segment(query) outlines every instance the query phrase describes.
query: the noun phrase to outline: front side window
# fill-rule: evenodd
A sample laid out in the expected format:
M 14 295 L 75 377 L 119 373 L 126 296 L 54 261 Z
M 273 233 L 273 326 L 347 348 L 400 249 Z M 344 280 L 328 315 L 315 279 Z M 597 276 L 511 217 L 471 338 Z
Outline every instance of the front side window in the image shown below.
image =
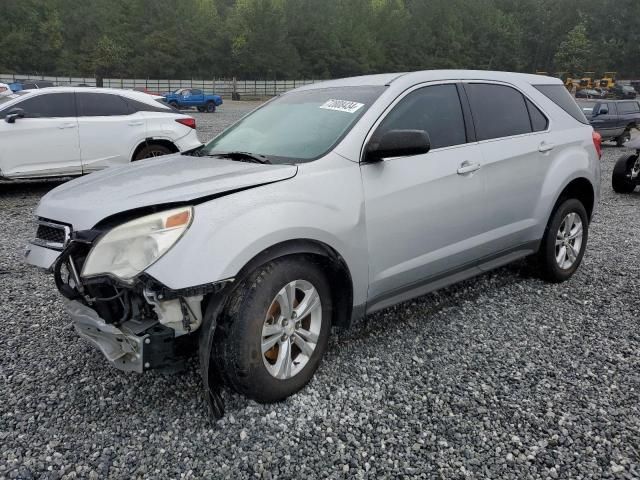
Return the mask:
M 125 99 L 118 95 L 113 94 L 82 92 L 76 94 L 78 106 L 78 116 L 82 117 L 105 116 L 112 116 L 129 115 L 132 111 Z
M 432 149 L 463 144 L 467 142 L 463 113 L 456 86 L 451 84 L 424 87 L 414 91 L 405 96 L 393 109 L 382 122 L 374 134 L 374 138 L 380 138 L 387 132 L 391 130 L 423 130 L 427 132 L 430 138 Z
M 382 86 L 345 87 L 323 88 L 290 92 L 274 99 L 230 127 L 200 150 L 203 155 L 234 152 L 248 152 L 265 156 L 273 163 L 294 163 L 314 160 L 324 155 L 343 138 L 386 88 Z
M 20 108 L 24 110 L 25 114 L 25 118 L 47 118 L 76 117 L 74 98 L 74 93 L 54 93 L 48 94 L 32 96 L 12 106 L 9 110 L 13 108 Z M 7 112 L 2 112 L 6 115 Z
M 524 96 L 518 91 L 513 88 L 504 85 L 471 83 L 464 86 L 468 95 L 477 135 L 479 141 L 523 134 L 532 133 L 532 126 Z

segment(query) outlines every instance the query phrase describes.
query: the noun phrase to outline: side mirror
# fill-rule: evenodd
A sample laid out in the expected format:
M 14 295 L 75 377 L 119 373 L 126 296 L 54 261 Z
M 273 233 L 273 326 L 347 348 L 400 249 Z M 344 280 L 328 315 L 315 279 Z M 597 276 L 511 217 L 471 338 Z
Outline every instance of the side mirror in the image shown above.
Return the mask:
M 5 121 L 8 123 L 13 124 L 19 118 L 23 118 L 25 117 L 25 113 L 23 109 L 19 108 L 14 108 L 10 110 L 9 110 L 5 117 Z
M 609 113 L 608 108 L 600 108 L 597 113 L 599 115 L 607 115 Z
M 427 153 L 431 147 L 430 139 L 428 133 L 423 130 L 390 130 L 383 135 L 378 139 L 372 139 L 367 146 L 365 154 L 365 161 L 368 163 L 374 163 L 390 157 L 400 157 L 417 155 Z

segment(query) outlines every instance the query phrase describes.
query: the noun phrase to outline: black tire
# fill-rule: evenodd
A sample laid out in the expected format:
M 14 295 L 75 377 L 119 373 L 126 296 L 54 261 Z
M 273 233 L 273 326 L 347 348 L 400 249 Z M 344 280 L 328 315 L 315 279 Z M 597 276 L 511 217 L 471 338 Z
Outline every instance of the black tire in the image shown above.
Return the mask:
M 268 403 L 280 401 L 299 391 L 309 382 L 319 365 L 326 350 L 331 326 L 332 302 L 328 281 L 319 266 L 303 256 L 290 256 L 277 259 L 259 268 L 238 286 L 231 295 L 215 334 L 212 356 L 213 364 L 217 366 L 225 383 L 237 392 L 262 403 Z M 316 346 L 306 363 L 296 375 L 286 379 L 275 378 L 267 369 L 261 347 L 263 327 L 267 313 L 275 297 L 282 288 L 294 280 L 303 280 L 309 282 L 314 286 L 320 297 L 322 318 Z
M 214 102 L 212 101 L 208 101 L 205 107 L 206 112 L 209 113 L 214 113 L 216 110 L 216 106 Z
M 159 144 L 150 144 L 145 146 L 137 152 L 133 159 L 135 161 L 169 154 L 174 153 L 171 149 L 163 145 Z
M 634 191 L 636 184 L 630 177 L 634 165 L 637 159 L 637 155 L 622 155 L 617 161 L 614 167 L 612 177 L 612 186 L 615 192 L 620 193 L 630 193 Z
M 625 130 L 625 132 L 621 135 L 615 139 L 617 148 L 618 147 L 623 147 L 625 143 L 629 141 L 631 137 L 630 132 L 629 130 Z
M 561 199 L 557 207 L 552 214 L 545 231 L 539 251 L 537 255 L 537 262 L 541 276 L 545 280 L 554 283 L 558 283 L 566 281 L 573 275 L 580 265 L 587 245 L 589 224 L 587 214 L 584 205 L 578 199 L 573 198 L 569 199 Z M 579 252 L 573 264 L 568 268 L 561 268 L 556 259 L 556 240 L 558 232 L 562 223 L 569 213 L 574 213 L 578 215 L 582 223 L 582 240 Z

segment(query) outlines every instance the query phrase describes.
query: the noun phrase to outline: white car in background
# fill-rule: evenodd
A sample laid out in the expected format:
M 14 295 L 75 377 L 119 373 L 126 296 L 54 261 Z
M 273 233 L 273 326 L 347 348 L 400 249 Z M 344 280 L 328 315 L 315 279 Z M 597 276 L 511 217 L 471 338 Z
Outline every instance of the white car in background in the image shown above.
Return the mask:
M 4 83 L 0 83 L 0 97 L 6 97 L 12 95 L 13 93 L 10 88 L 8 84 Z
M 0 97 L 0 133 L 0 178 L 13 179 L 76 175 L 84 174 L 110 166 L 124 164 L 137 160 L 173 153 L 189 151 L 202 145 L 197 138 L 195 118 L 180 113 L 145 93 L 124 90 L 64 87 L 54 87 L 40 90 L 20 91 L 8 97 Z

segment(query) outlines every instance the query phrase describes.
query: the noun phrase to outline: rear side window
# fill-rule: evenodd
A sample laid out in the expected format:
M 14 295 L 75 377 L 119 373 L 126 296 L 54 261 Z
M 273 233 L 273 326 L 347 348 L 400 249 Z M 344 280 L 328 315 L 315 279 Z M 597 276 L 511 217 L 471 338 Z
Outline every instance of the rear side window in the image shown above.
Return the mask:
M 466 143 L 466 133 L 462 109 L 456 86 L 451 84 L 425 87 L 411 92 L 400 101 L 387 116 L 376 130 L 375 137 L 379 138 L 388 131 L 393 130 L 415 129 L 424 130 L 429 134 L 432 148 L 439 148 Z
M 548 126 L 548 120 L 542 112 L 530 101 L 526 98 L 526 103 L 530 118 L 531 123 L 532 131 L 535 132 L 545 131 Z
M 12 108 L 22 108 L 25 112 L 25 118 L 47 118 L 72 117 L 76 116 L 74 100 L 74 93 L 54 93 L 52 94 L 36 95 L 16 104 Z
M 113 116 L 128 115 L 134 112 L 123 97 L 113 94 L 81 92 L 76 94 L 78 105 L 78 116 Z
M 476 129 L 478 141 L 524 134 L 532 132 L 532 124 L 524 97 L 519 91 L 503 85 L 470 83 L 464 86 L 468 96 Z
M 167 104 L 160 98 L 157 102 L 153 102 L 157 105 L 152 105 L 129 98 L 124 99 L 133 112 L 138 112 L 145 111 L 154 112 L 171 113 L 175 110 Z
M 621 114 L 636 113 L 640 112 L 640 109 L 637 102 L 621 102 L 617 104 L 619 113 Z
M 589 124 L 589 123 L 585 116 L 571 95 L 563 85 L 532 85 L 538 90 L 576 120 L 584 124 Z

